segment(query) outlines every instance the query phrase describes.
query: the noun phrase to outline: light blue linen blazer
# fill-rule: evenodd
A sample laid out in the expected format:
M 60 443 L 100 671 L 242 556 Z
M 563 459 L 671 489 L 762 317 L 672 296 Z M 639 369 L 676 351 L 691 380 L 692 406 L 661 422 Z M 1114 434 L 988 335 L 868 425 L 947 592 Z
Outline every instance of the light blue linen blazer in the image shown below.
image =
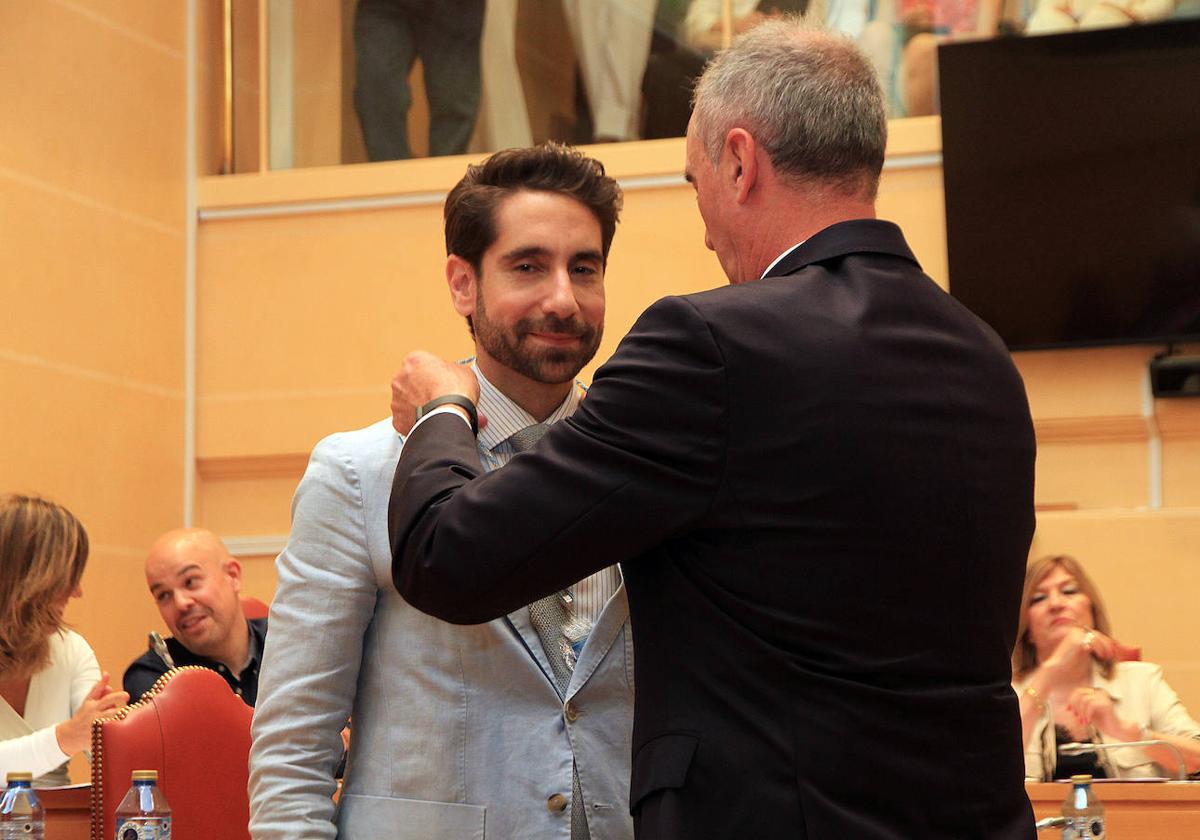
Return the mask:
M 393 588 L 387 526 L 388 499 L 402 441 L 386 420 L 362 430 L 329 436 L 316 447 L 294 499 L 292 532 L 277 562 L 278 578 L 261 672 L 250 760 L 251 833 L 255 839 L 387 837 L 396 840 L 570 840 L 570 809 L 554 810 L 548 801 L 557 794 L 570 798 L 573 760 L 577 762 L 592 840 L 630 840 L 633 834 L 628 799 L 633 693 L 633 653 L 624 586 L 607 602 L 581 652 L 565 699 L 559 698 L 543 648 L 525 609 L 483 625 L 455 626 L 427 616 L 406 603 Z M 353 716 L 349 766 L 335 816 L 333 768 L 341 752 L 340 729 Z

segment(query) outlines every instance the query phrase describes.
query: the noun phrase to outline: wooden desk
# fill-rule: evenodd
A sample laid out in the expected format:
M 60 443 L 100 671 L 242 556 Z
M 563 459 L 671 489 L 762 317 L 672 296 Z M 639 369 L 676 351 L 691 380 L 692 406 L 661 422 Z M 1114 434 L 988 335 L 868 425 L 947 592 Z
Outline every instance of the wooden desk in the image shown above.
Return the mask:
M 1104 805 L 1108 836 L 1113 840 L 1162 840 L 1179 837 L 1200 838 L 1200 782 L 1126 782 L 1101 782 L 1093 785 L 1096 794 Z M 1060 815 L 1062 803 L 1070 789 L 1069 783 L 1030 783 L 1026 788 L 1037 819 Z M 1043 838 L 1057 836 L 1053 831 L 1041 833 Z
M 90 840 L 91 832 L 91 787 L 88 783 L 61 787 L 39 788 L 36 792 L 45 810 L 45 840 Z

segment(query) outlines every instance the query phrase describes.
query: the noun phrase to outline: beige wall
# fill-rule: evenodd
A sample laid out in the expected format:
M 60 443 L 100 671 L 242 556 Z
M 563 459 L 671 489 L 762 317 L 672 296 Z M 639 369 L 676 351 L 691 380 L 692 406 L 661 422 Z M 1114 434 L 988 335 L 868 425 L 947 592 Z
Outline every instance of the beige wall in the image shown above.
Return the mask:
M 1184 507 L 1154 512 L 1125 509 L 1041 513 L 1034 545 L 1034 554 L 1071 553 L 1084 561 L 1104 596 L 1116 635 L 1128 643 L 1143 646 L 1145 658 L 1163 665 L 1168 681 L 1180 692 L 1194 717 L 1200 718 L 1200 658 L 1192 618 L 1200 606 L 1200 565 L 1196 554 L 1200 541 L 1200 510 Z
M 83 584 L 85 598 L 71 603 L 66 618 L 93 643 L 102 666 L 119 676 L 158 619 L 140 581 L 142 552 L 156 533 L 179 522 L 183 508 L 185 169 L 185 6 L 181 3 L 24 0 L 0 3 L 0 208 L 0 394 L 0 473 L 3 490 L 43 493 L 67 505 L 87 525 L 93 548 Z

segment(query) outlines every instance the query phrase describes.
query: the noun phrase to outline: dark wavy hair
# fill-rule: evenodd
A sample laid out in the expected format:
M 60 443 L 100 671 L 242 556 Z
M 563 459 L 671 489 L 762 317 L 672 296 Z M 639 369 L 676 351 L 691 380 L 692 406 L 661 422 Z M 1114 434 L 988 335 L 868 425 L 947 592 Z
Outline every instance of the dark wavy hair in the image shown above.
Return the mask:
M 538 191 L 562 194 L 578 200 L 596 217 L 601 229 L 603 258 L 606 263 L 622 204 L 622 192 L 616 181 L 607 175 L 601 163 L 566 145 L 551 142 L 532 147 L 509 149 L 495 153 L 479 164 L 469 166 L 465 175 L 449 193 L 444 208 L 446 252 L 464 258 L 479 272 L 483 254 L 497 239 L 495 219 L 496 209 L 505 198 L 520 191 Z
M 21 679 L 35 674 L 49 663 L 49 638 L 64 627 L 59 602 L 79 586 L 90 548 L 86 531 L 78 519 L 62 506 L 40 497 L 14 494 L 0 495 L 0 678 Z

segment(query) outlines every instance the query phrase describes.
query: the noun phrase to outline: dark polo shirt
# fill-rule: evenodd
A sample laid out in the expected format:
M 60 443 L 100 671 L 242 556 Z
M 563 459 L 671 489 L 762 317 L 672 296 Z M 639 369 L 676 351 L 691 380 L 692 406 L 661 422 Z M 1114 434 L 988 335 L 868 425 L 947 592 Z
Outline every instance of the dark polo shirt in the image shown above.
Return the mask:
M 248 620 L 250 634 L 249 661 L 240 673 L 234 674 L 224 664 L 210 658 L 193 653 L 172 637 L 165 639 L 167 647 L 176 667 L 194 664 L 215 671 L 223 677 L 233 691 L 242 698 L 247 705 L 254 707 L 256 700 L 259 674 L 267 626 L 267 618 Z M 163 660 L 152 648 L 128 666 L 123 678 L 123 689 L 129 693 L 131 703 L 138 701 L 169 668 Z

